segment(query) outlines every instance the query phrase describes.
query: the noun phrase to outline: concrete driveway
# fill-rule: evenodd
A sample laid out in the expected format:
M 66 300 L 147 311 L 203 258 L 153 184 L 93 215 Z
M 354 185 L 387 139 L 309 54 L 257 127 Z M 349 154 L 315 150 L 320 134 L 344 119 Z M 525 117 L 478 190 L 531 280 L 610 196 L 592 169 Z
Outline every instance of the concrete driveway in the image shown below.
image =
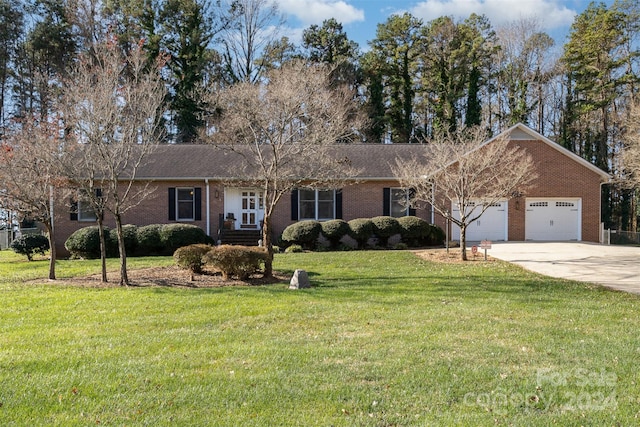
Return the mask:
M 609 246 L 596 244 L 572 242 L 499 242 L 493 244 L 487 253 L 493 257 L 520 265 L 529 270 L 550 276 L 600 284 L 618 290 L 640 294 L 640 247 L 616 246 Z

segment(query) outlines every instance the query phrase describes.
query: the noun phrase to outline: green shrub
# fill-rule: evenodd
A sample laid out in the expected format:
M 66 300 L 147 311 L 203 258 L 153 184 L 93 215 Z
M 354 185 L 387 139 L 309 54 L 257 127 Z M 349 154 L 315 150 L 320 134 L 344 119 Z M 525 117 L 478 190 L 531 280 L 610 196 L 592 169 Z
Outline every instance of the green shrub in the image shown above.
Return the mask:
M 439 226 L 431 224 L 430 226 L 431 230 L 430 234 L 425 243 L 428 246 L 438 246 L 443 245 L 445 240 L 446 236 L 445 232 Z
M 296 244 L 292 244 L 286 248 L 284 252 L 287 253 L 300 253 L 304 251 L 304 250 L 301 245 Z
M 314 249 L 322 228 L 319 222 L 314 220 L 303 220 L 290 225 L 283 231 L 282 238 L 286 242 L 298 244 L 308 249 L 312 250 Z
M 137 242 L 137 232 L 138 226 L 130 224 L 127 224 L 122 226 L 124 239 L 125 249 L 127 256 L 131 256 L 135 254 L 138 245 Z M 110 252 L 115 248 L 115 252 L 114 256 L 117 256 L 119 251 L 118 244 L 117 229 L 114 228 L 109 231 L 109 240 L 110 244 L 107 246 L 109 247 L 108 252 Z M 113 249 L 110 246 L 115 246 Z
M 404 250 L 408 249 L 408 245 L 407 244 L 403 242 L 400 242 L 395 245 L 394 244 L 394 249 L 397 250 Z
M 204 265 L 204 255 L 212 249 L 212 246 L 204 244 L 193 244 L 195 245 L 190 245 L 179 248 L 174 252 L 173 257 L 176 263 L 179 267 L 191 271 L 191 280 L 193 280 L 193 275 L 202 273 L 202 268 Z
M 25 255 L 29 261 L 32 261 L 34 253 L 38 253 L 44 256 L 46 251 L 49 249 L 49 242 L 46 236 L 39 234 L 26 234 L 13 241 L 10 246 L 13 251 L 21 255 Z
M 394 235 L 399 234 L 401 230 L 400 226 L 397 219 L 389 216 L 378 216 L 371 219 L 373 226 L 373 230 L 375 235 L 379 241 L 379 246 L 384 247 L 388 247 L 388 239 Z
M 98 226 L 88 226 L 80 229 L 71 234 L 65 243 L 65 247 L 70 253 L 73 258 L 93 259 L 100 258 L 100 248 L 99 231 Z M 110 231 L 109 227 L 103 227 L 107 246 L 107 256 L 114 256 L 113 243 L 109 237 Z M 115 248 L 115 254 L 117 254 L 117 242 Z
M 163 225 L 160 231 L 160 237 L 163 248 L 163 252 L 171 254 L 181 247 L 193 244 L 206 243 L 210 241 L 203 230 L 199 227 L 189 224 L 179 224 L 176 223 Z
M 165 253 L 160 234 L 160 230 L 164 227 L 160 224 L 152 224 L 136 228 L 137 255 L 145 256 L 154 255 L 159 255 Z
M 268 259 L 268 253 L 263 248 L 234 245 L 223 245 L 211 248 L 203 257 L 204 263 L 217 269 L 221 272 L 224 279 L 226 280 L 232 277 L 236 277 L 241 280 L 247 279 L 253 273 L 260 270 L 261 265 Z
M 432 230 L 431 225 L 426 221 L 415 216 L 406 216 L 397 219 L 400 226 L 400 232 L 402 239 L 402 241 L 411 247 L 424 246 L 430 237 Z
M 348 223 L 341 219 L 337 219 L 326 221 L 321 223 L 321 232 L 329 241 L 332 249 L 336 249 L 339 245 L 341 239 L 349 233 L 350 229 Z
M 373 234 L 373 224 L 371 220 L 366 218 L 358 218 L 358 219 L 349 220 L 348 224 L 350 229 L 349 234 L 357 243 L 359 249 L 365 248 L 368 241 Z

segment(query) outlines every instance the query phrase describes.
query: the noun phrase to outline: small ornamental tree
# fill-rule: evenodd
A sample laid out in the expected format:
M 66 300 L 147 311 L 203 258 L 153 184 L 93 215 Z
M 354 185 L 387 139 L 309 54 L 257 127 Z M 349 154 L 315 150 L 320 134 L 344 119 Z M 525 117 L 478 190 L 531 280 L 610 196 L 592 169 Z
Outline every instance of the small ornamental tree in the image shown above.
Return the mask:
M 17 123 L 4 134 L 0 136 L 0 207 L 19 213 L 20 217 L 36 220 L 44 226 L 50 247 L 49 279 L 55 279 L 56 248 L 53 222 L 52 201 L 54 197 L 64 199 L 66 195 L 66 181 L 61 178 L 58 161 L 61 154 L 61 131 L 58 120 L 54 117 L 36 117 L 30 116 Z
M 336 85 L 331 76 L 333 69 L 316 64 L 309 65 L 301 61 L 294 61 L 268 73 L 265 77 L 254 83 L 243 82 L 230 86 L 221 92 L 217 86 L 211 87 L 204 96 L 207 104 L 213 107 L 208 119 L 210 124 L 201 136 L 205 140 L 243 158 L 243 169 L 235 171 L 235 176 L 243 176 L 243 184 L 261 189 L 264 202 L 263 243 L 269 254 L 265 267 L 265 276 L 270 277 L 272 273 L 273 253 L 272 236 L 273 230 L 272 219 L 278 202 L 296 188 L 311 187 L 330 189 L 340 188 L 346 180 L 356 173 L 350 162 L 335 157 L 334 144 L 357 139 L 362 125 L 356 104 L 353 90 L 345 86 Z
M 147 157 L 163 139 L 162 111 L 166 90 L 160 74 L 161 63 L 150 67 L 141 42 L 123 54 L 114 39 L 101 43 L 95 43 L 87 54 L 80 56 L 70 71 L 62 91 L 65 126 L 65 134 L 69 140 L 65 147 L 69 152 L 63 159 L 65 175 L 87 198 L 89 204 L 96 214 L 101 236 L 102 280 L 106 282 L 105 243 L 107 238 L 102 229 L 102 214 L 109 212 L 114 218 L 120 258 L 120 285 L 128 285 L 126 239 L 123 227 L 123 215 L 150 195 L 153 190 L 149 181 L 137 180 L 137 173 L 145 163 Z
M 491 139 L 486 140 L 486 131 L 479 127 L 461 129 L 451 133 L 444 132 L 436 134 L 428 144 L 424 144 L 424 155 L 411 161 L 397 160 L 394 172 L 403 187 L 415 189 L 412 203 L 430 204 L 442 216 L 460 228 L 461 259 L 466 261 L 466 232 L 467 226 L 481 217 L 490 206 L 515 194 L 522 194 L 537 176 L 532 158 L 525 150 L 510 142 L 509 134 L 503 133 Z M 454 215 L 453 207 L 459 208 L 459 215 Z

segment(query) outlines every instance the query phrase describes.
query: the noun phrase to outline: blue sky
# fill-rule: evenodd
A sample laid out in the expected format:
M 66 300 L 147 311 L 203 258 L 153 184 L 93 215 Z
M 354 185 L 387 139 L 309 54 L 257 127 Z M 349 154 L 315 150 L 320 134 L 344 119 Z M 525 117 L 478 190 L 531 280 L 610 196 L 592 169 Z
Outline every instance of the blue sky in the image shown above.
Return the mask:
M 458 19 L 466 19 L 471 13 L 484 14 L 489 18 L 494 28 L 524 18 L 535 18 L 540 28 L 555 38 L 559 45 L 563 43 L 575 16 L 588 6 L 591 0 L 416 0 L 273 0 L 278 3 L 281 11 L 286 15 L 289 28 L 285 30 L 291 39 L 299 44 L 302 30 L 313 24 L 320 24 L 325 20 L 333 17 L 341 23 L 349 38 L 356 41 L 362 50 L 367 50 L 367 42 L 375 37 L 377 24 L 385 22 L 392 14 L 407 11 L 426 22 L 444 15 L 452 16 Z M 604 1 L 610 5 L 611 0 Z

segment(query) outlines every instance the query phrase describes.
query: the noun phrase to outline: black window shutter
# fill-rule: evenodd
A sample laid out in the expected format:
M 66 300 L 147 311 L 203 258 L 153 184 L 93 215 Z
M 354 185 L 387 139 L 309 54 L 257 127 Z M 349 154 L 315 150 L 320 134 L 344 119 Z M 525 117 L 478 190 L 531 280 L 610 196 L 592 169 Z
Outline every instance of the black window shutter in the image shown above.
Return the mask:
M 77 221 L 78 219 L 78 202 L 75 200 L 71 199 L 70 202 L 70 220 L 73 221 Z
M 342 190 L 336 190 L 335 197 L 335 219 L 343 219 L 343 206 L 342 208 L 343 202 L 343 197 Z
M 391 188 L 383 188 L 383 216 L 390 216 L 391 192 Z
M 168 198 L 168 203 L 169 207 L 168 218 L 170 220 L 176 220 L 176 188 L 171 186 L 168 190 L 169 197 Z
M 408 215 L 413 216 L 417 215 L 416 214 L 416 209 L 412 206 L 414 197 L 416 192 L 414 188 L 410 188 L 408 192 L 409 200 L 408 199 L 409 204 Z
M 201 210 L 202 200 L 201 194 L 202 192 L 200 187 L 196 187 L 194 190 L 194 203 L 195 209 L 194 216 L 194 220 L 201 220 L 202 218 L 202 214 Z
M 296 222 L 299 218 L 298 209 L 298 193 L 299 193 L 297 189 L 293 189 L 291 193 L 291 220 L 295 220 Z

